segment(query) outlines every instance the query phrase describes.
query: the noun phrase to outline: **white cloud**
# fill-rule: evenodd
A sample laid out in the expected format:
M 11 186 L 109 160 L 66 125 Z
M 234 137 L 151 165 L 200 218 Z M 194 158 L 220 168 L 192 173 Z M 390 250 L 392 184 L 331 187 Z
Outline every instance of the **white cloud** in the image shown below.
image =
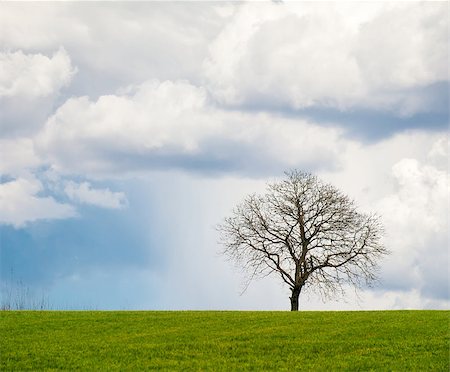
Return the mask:
M 448 309 L 450 305 L 450 299 L 431 299 L 423 296 L 418 289 L 400 290 L 367 290 L 361 291 L 357 294 L 349 288 L 346 298 L 339 301 L 330 301 L 322 304 L 319 299 L 311 298 L 304 302 L 305 310 L 381 310 L 432 309 Z
M 18 228 L 26 225 L 26 223 L 41 220 L 70 218 L 76 216 L 76 211 L 73 206 L 66 204 L 59 203 L 51 197 L 42 197 L 38 195 L 43 189 L 41 182 L 32 177 L 20 178 L 4 183 L 0 183 L 0 224 L 8 224 Z
M 0 22 L 1 27 L 0 38 L 0 43 L 10 49 L 51 49 L 63 44 L 64 40 L 78 39 L 87 41 L 89 37 L 89 29 L 80 25 L 71 23 L 70 8 L 64 4 L 34 4 L 30 3 L 26 12 L 23 4 L 11 4 L 1 3 Z
M 395 193 L 398 189 L 392 174 L 392 167 L 406 158 L 415 159 L 421 163 L 433 166 L 440 170 L 446 170 L 448 162 L 445 145 L 448 141 L 447 132 L 433 132 L 422 130 L 418 131 L 407 131 L 375 143 L 370 144 L 355 142 L 345 148 L 345 152 L 340 154 L 340 168 L 329 172 L 320 171 L 320 176 L 344 190 L 369 212 L 382 198 Z
M 302 2 L 282 4 L 245 4 L 210 46 L 210 55 L 204 65 L 209 87 L 219 101 L 231 105 L 253 105 L 259 107 L 293 108 L 320 107 L 350 110 L 357 108 L 381 109 L 401 115 L 408 115 L 433 109 L 433 100 L 420 89 L 448 79 L 447 62 L 448 49 L 446 4 L 431 3 L 387 4 L 307 4 Z
M 76 71 L 71 64 L 70 58 L 65 49 L 61 48 L 50 57 L 40 54 L 24 54 L 21 50 L 13 52 L 6 52 L 0 53 L 0 97 L 11 97 L 15 96 L 30 97 L 44 97 L 58 92 L 61 88 L 69 83 Z
M 83 79 L 80 83 L 84 88 L 88 86 L 91 93 L 97 89 L 104 93 L 106 87 L 140 82 L 149 78 L 170 79 L 188 79 L 199 80 L 201 75 L 201 63 L 207 54 L 207 47 L 210 41 L 220 30 L 225 19 L 232 15 L 233 4 L 224 4 L 185 2 L 174 3 L 168 2 L 147 2 L 129 3 L 124 2 L 111 4 L 90 3 L 26 4 L 0 4 L 0 44 L 10 49 L 39 50 L 52 50 L 62 45 L 68 51 L 80 70 L 79 78 Z M 95 77 L 95 83 L 91 80 Z
M 34 150 L 33 140 L 27 138 L 20 138 L 16 139 L 0 139 L 0 149 L 1 154 L 0 159 L 0 174 L 7 174 L 11 176 L 16 176 L 27 172 L 31 168 L 37 167 L 41 162 Z
M 72 181 L 68 181 L 64 187 L 64 191 L 69 198 L 74 201 L 80 203 L 94 205 L 100 207 L 112 209 L 120 209 L 125 207 L 128 203 L 125 194 L 121 192 L 113 192 L 108 189 L 95 189 L 87 182 L 85 182 L 78 184 Z
M 450 150 L 450 144 L 448 132 L 447 134 L 437 139 L 432 145 L 430 150 L 427 155 L 427 160 L 433 165 L 439 169 L 445 170 L 446 168 L 450 172 L 449 156 Z
M 449 254 L 448 250 L 449 236 L 449 224 L 450 176 L 447 170 L 440 170 L 430 164 L 422 164 L 415 159 L 404 158 L 392 167 L 392 174 L 395 181 L 396 191 L 380 200 L 378 207 L 384 218 L 386 227 L 386 245 L 393 247 L 393 255 L 383 269 L 386 284 L 394 288 L 417 288 L 423 296 L 430 298 L 449 298 L 448 277 Z
M 265 114 L 249 114 L 221 110 L 211 105 L 204 89 L 196 87 L 186 82 L 167 82 L 149 81 L 137 87 L 132 87 L 117 95 L 102 96 L 96 101 L 91 101 L 87 97 L 73 98 L 64 103 L 49 120 L 36 142 L 38 152 L 60 172 L 88 174 L 93 177 L 108 175 L 119 176 L 151 169 L 166 168 L 190 169 L 200 172 L 221 171 L 258 173 L 298 166 L 309 168 L 317 166 L 331 166 L 338 153 L 347 145 L 347 141 L 340 138 L 340 132 L 336 129 L 319 127 L 302 120 L 289 119 Z
M 347 153 L 342 155 L 342 168 L 337 171 L 321 174 L 324 178 L 334 184 L 354 198 L 363 211 L 380 213 L 386 232 L 384 240 L 387 247 L 393 253 L 381 262 L 381 288 L 392 292 L 392 298 L 399 298 L 398 303 L 410 307 L 407 293 L 414 291 L 418 293 L 417 302 L 427 306 L 442 300 L 449 302 L 448 284 L 449 242 L 449 194 L 448 137 L 446 133 L 409 132 L 401 134 L 376 144 L 363 146 L 356 144 L 347 148 Z
M 448 41 L 446 34 L 449 19 L 445 15 L 447 8 L 447 4 L 425 3 L 414 4 L 390 5 L 377 14 L 369 21 L 361 25 L 355 52 L 355 57 L 365 78 L 374 89 L 395 88 L 399 89 L 425 85 L 436 82 L 448 80 L 448 70 L 446 61 L 448 53 Z

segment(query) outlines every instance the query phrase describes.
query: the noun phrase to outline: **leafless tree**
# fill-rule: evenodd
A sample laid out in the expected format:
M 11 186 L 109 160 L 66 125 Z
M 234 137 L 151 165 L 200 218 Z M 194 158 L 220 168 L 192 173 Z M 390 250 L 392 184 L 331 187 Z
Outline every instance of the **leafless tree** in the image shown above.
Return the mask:
M 289 287 L 291 292 L 290 300 L 292 312 L 299 309 L 299 295 L 304 288 L 310 288 L 326 296 L 343 294 L 345 285 L 351 284 L 357 287 L 371 284 L 376 278 L 378 260 L 389 252 L 381 243 L 382 227 L 378 217 L 373 214 L 369 215 L 358 212 L 353 201 L 333 186 L 323 182 L 313 175 L 297 171 L 287 172 L 285 180 L 267 185 L 267 193 L 263 195 L 251 195 L 235 208 L 231 217 L 226 218 L 218 227 L 224 249 L 223 253 L 249 272 L 250 278 L 277 273 Z

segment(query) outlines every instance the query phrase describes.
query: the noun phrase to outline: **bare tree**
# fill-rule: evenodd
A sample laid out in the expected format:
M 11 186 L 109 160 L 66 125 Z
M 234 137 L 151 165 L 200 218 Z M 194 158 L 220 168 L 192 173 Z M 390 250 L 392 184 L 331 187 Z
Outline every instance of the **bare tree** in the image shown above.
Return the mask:
M 360 288 L 362 284 L 370 285 L 376 278 L 378 259 L 389 252 L 381 243 L 382 226 L 377 215 L 368 215 L 358 212 L 353 201 L 333 186 L 323 182 L 313 175 L 297 171 L 286 173 L 286 179 L 269 185 L 265 195 L 251 195 L 235 208 L 231 217 L 226 218 L 218 227 L 224 247 L 224 254 L 250 272 L 250 278 L 277 273 L 291 290 L 290 302 L 292 311 L 297 311 L 299 307 L 299 296 L 302 290 L 309 287 L 325 296 L 335 295 L 344 292 L 344 286 L 348 283 Z

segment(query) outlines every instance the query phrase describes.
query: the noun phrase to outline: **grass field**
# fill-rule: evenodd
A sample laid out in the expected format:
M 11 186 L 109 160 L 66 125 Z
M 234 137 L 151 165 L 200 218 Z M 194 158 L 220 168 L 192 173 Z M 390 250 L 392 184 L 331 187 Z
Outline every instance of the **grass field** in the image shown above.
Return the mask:
M 449 311 L 310 312 L 69 312 L 5 311 L 0 313 L 0 370 L 49 370 L 53 369 L 76 370 L 135 370 L 152 369 L 175 370 L 385 370 L 449 371 Z

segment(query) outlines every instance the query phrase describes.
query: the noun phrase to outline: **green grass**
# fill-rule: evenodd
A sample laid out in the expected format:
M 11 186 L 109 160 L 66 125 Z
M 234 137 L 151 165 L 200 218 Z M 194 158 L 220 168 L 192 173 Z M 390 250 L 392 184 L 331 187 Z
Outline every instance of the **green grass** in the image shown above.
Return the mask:
M 342 370 L 449 371 L 449 311 L 388 311 L 366 312 L 117 312 L 61 312 L 9 311 L 0 313 L 0 370 L 129 370 L 157 369 L 168 370 L 277 370 Z

